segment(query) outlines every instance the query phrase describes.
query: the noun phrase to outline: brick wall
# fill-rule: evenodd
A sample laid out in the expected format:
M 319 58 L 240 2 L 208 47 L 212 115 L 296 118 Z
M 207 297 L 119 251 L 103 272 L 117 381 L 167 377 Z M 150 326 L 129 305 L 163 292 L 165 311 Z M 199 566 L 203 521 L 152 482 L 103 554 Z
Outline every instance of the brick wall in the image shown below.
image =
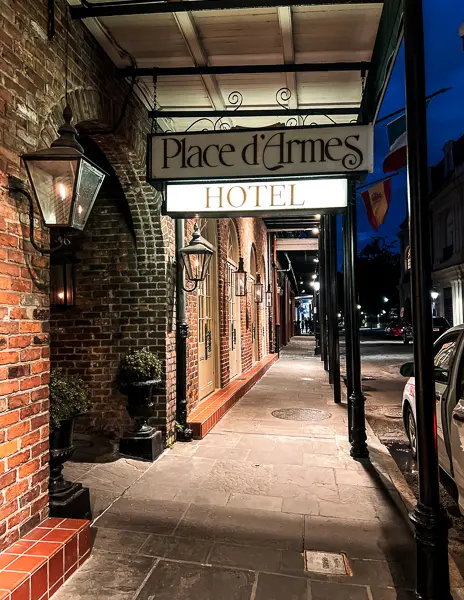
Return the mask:
M 230 381 L 228 316 L 228 294 L 227 263 L 229 219 L 220 219 L 216 221 L 217 235 L 216 255 L 214 259 L 217 263 L 217 278 L 218 322 L 219 340 L 216 340 L 218 354 L 216 387 L 225 387 Z M 256 270 L 261 273 L 263 284 L 267 282 L 265 260 L 267 253 L 267 230 L 262 220 L 253 218 L 238 218 L 233 221 L 238 235 L 240 257 L 244 257 L 244 268 L 250 274 L 250 248 L 254 248 L 256 255 Z M 189 326 L 188 349 L 187 387 L 189 408 L 190 412 L 199 403 L 198 354 L 198 338 L 197 320 L 198 298 L 196 292 L 187 294 L 187 319 Z M 243 374 L 252 367 L 252 333 L 251 329 L 252 291 L 250 281 L 248 281 L 248 295 L 240 298 L 240 313 L 241 333 L 240 337 L 241 353 L 241 369 Z M 257 306 L 257 331 L 259 342 L 258 360 L 268 353 L 268 347 L 264 344 L 262 331 L 264 326 L 266 340 L 268 335 L 268 311 L 264 303 Z M 185 230 L 186 234 L 185 238 L 186 244 L 190 238 L 195 221 L 187 220 Z
M 48 259 L 30 248 L 25 201 L 15 201 L 0 190 L 0 549 L 7 546 L 47 516 L 48 456 L 48 390 L 49 370 Z M 129 87 L 116 76 L 113 64 L 81 23 L 72 22 L 69 38 L 69 100 L 79 129 L 88 133 L 104 153 L 118 180 L 132 219 L 133 229 L 130 284 L 137 283 L 137 289 L 128 290 L 125 296 L 137 301 L 138 313 L 128 310 L 126 325 L 143 328 L 143 336 L 139 336 L 139 330 L 131 332 L 131 339 L 137 344 L 150 340 L 150 346 L 158 350 L 166 366 L 166 390 L 160 394 L 158 420 L 168 424 L 168 437 L 172 438 L 175 389 L 173 346 L 173 230 L 171 220 L 159 216 L 160 197 L 145 181 L 145 144 L 150 125 L 145 107 L 133 95 L 121 125 L 114 134 L 102 135 L 89 131 L 97 126 L 111 126 L 118 116 Z M 56 136 L 64 104 L 64 64 L 66 31 L 65 27 L 64 2 L 56 2 L 56 35 L 51 43 L 47 38 L 47 3 L 43 0 L 2 0 L 0 7 L 0 185 L 6 185 L 6 173 L 26 178 L 18 156 L 47 146 Z M 91 370 L 85 374 L 93 385 L 96 413 L 102 412 L 103 393 L 97 387 L 110 385 L 105 369 L 92 359 Z M 93 339 L 92 354 L 101 358 L 108 348 L 105 327 L 114 328 L 114 321 L 102 321 L 108 317 L 93 312 L 93 317 L 103 319 L 93 334 L 103 336 L 101 340 Z M 115 218 L 110 197 L 101 217 L 110 222 Z M 36 238 L 46 244 L 47 234 L 40 235 L 40 221 L 36 218 Z M 119 405 L 111 418 L 115 423 L 122 411 Z M 114 397 L 108 399 L 111 409 L 115 408 Z M 111 371 L 116 359 L 112 351 Z M 102 290 L 109 298 L 111 290 Z M 107 303 L 101 311 L 107 313 Z

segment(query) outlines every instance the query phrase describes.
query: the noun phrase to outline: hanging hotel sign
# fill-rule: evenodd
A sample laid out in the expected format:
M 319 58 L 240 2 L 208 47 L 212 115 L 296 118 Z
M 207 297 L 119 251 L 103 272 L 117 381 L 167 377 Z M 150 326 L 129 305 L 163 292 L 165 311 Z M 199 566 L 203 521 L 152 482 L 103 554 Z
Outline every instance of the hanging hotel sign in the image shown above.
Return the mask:
M 265 178 L 274 177 L 308 176 L 360 172 L 371 172 L 373 168 L 373 126 L 347 125 L 326 127 L 301 127 L 253 129 L 241 129 L 213 132 L 200 132 L 157 134 L 150 134 L 148 144 L 148 180 L 153 183 L 160 181 L 172 182 L 182 180 L 233 179 L 255 177 Z
M 328 209 L 339 209 L 347 206 L 347 178 L 320 178 L 315 179 L 253 181 L 228 183 L 222 182 L 169 184 L 166 189 L 165 202 L 165 213 L 173 217 L 214 216 L 252 216 L 254 212 L 263 215 L 299 213 L 304 210 L 305 214 L 321 212 Z

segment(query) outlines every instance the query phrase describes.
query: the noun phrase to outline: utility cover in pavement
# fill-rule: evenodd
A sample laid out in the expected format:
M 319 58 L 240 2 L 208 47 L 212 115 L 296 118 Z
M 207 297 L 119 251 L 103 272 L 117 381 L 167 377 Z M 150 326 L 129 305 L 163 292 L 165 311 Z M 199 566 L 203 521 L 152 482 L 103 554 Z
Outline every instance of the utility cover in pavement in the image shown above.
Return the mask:
M 305 571 L 329 575 L 348 575 L 349 566 L 348 565 L 348 560 L 345 554 L 341 553 L 334 553 L 314 551 L 305 551 Z
M 289 408 L 287 409 L 280 409 L 272 411 L 271 415 L 276 418 L 287 420 L 298 421 L 317 421 L 327 419 L 331 417 L 331 413 L 323 410 L 307 408 Z

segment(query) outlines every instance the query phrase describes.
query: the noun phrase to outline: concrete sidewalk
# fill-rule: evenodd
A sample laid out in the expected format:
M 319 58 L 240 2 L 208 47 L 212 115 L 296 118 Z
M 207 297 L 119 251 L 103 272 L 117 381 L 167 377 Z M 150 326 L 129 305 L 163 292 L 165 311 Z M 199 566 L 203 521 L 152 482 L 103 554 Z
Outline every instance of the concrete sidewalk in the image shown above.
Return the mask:
M 312 344 L 309 338 L 296 338 L 284 351 L 281 358 L 252 390 L 248 392 L 203 441 L 175 445 L 125 489 L 95 521 L 95 543 L 91 558 L 54 596 L 59 600 L 109 599 L 118 600 L 289 600 L 412 600 L 415 571 L 415 545 L 388 468 L 383 465 L 377 441 L 373 440 L 372 463 L 362 464 L 350 459 L 347 437 L 346 407 L 333 405 L 332 393 L 319 359 L 312 356 Z M 347 555 L 336 557 L 310 554 L 305 558 L 304 550 Z M 331 567 L 340 568 L 343 574 L 330 574 Z M 306 415 L 290 409 L 311 409 Z M 289 420 L 277 417 L 307 418 L 311 420 Z

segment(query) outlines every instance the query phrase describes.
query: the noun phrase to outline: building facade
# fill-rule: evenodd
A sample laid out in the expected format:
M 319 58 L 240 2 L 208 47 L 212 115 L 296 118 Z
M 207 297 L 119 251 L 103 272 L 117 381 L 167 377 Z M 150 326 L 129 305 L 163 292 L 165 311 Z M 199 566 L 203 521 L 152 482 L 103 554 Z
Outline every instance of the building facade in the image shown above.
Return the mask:
M 464 135 L 456 141 L 451 140 L 446 143 L 443 149 L 444 156 L 438 164 L 430 168 L 430 193 L 429 197 L 430 217 L 433 292 L 432 301 L 434 315 L 446 318 L 450 325 L 457 325 L 464 322 L 464 302 L 463 291 L 464 269 L 464 249 L 462 238 L 464 227 Z M 411 296 L 410 279 L 411 259 L 409 241 L 408 219 L 404 219 L 399 234 L 401 258 L 401 276 L 399 286 L 399 292 L 404 321 L 411 322 Z

